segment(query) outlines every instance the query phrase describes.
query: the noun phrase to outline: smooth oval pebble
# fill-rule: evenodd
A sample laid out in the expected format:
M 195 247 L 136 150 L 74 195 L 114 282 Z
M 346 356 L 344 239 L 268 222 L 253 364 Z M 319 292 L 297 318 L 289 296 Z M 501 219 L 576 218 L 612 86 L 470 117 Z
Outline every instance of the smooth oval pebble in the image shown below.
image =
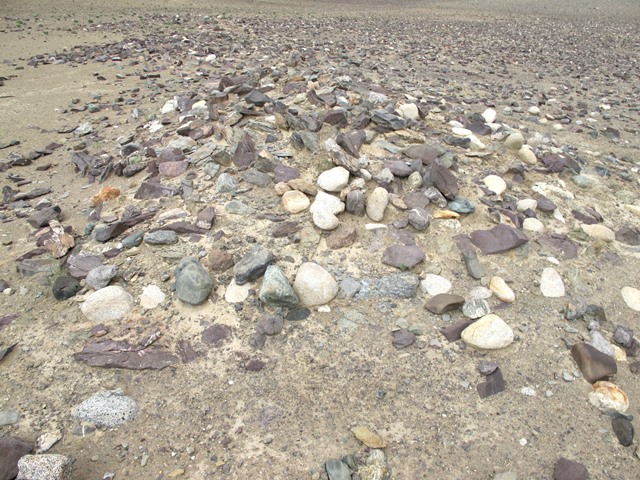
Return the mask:
M 389 202 L 389 195 L 387 190 L 381 187 L 376 187 L 367 199 L 366 210 L 367 215 L 373 222 L 379 222 L 383 220 L 385 210 Z
M 470 325 L 462 331 L 461 338 L 466 344 L 479 349 L 500 349 L 508 346 L 514 341 L 514 335 L 512 329 L 498 316 L 494 314 L 488 314 Z
M 301 305 L 309 306 L 324 305 L 333 299 L 337 294 L 339 289 L 339 285 L 331 274 L 318 264 L 311 262 L 306 262 L 301 265 L 296 275 L 294 282 L 293 287 L 300 301 Z
M 500 300 L 506 303 L 513 303 L 515 300 L 515 294 L 502 278 L 498 276 L 495 276 L 490 279 L 489 288 Z
M 629 286 L 626 286 L 621 289 L 621 294 L 624 301 L 629 308 L 636 311 L 640 311 L 640 290 Z
M 310 204 L 309 198 L 303 193 L 299 191 L 295 190 L 285 191 L 282 196 L 281 201 L 284 209 L 288 212 L 294 214 L 299 213 L 309 208 Z
M 629 399 L 625 392 L 613 383 L 606 381 L 598 381 L 593 384 L 593 390 L 589 393 L 588 397 L 591 404 L 600 410 L 605 413 L 618 412 L 625 413 L 629 406 Z
M 560 275 L 555 269 L 548 267 L 543 270 L 540 281 L 540 290 L 545 297 L 552 298 L 557 298 L 565 296 L 565 289 L 563 281 Z
M 511 150 L 519 151 L 522 147 L 524 143 L 524 139 L 523 135 L 519 132 L 514 132 L 507 137 L 505 141 L 505 147 Z
M 89 296 L 81 306 L 81 310 L 86 317 L 91 320 L 97 322 L 107 322 L 121 319 L 134 307 L 134 298 L 120 286 L 108 286 L 95 292 Z
M 500 195 L 506 190 L 507 186 L 506 182 L 500 177 L 496 175 L 490 175 L 485 177 L 483 181 L 486 186 L 493 192 L 497 195 Z
M 423 292 L 433 296 L 440 294 L 447 293 L 451 290 L 452 286 L 451 282 L 445 278 L 439 275 L 431 274 L 427 274 L 424 280 L 421 281 L 421 288 Z
M 452 129 L 452 133 L 457 136 L 464 137 L 466 137 L 471 135 L 474 133 L 470 130 L 465 128 L 459 127 L 453 127 Z
M 364 426 L 357 426 L 352 429 L 352 432 L 357 439 L 361 442 L 368 447 L 377 449 L 386 447 L 386 443 L 382 437 L 376 433 Z
M 590 225 L 586 224 L 582 224 L 581 227 L 584 232 L 591 237 L 595 239 L 599 239 L 604 241 L 611 242 L 615 240 L 615 235 L 613 231 L 607 227 L 603 225 L 599 224 L 594 224 Z
M 338 192 L 348 185 L 349 177 L 349 171 L 343 167 L 339 166 L 323 172 L 318 176 L 317 185 L 325 191 L 334 192 Z
M 523 230 L 537 233 L 544 231 L 544 226 L 543 222 L 536 218 L 526 218 L 523 223 Z
M 537 165 L 537 158 L 535 154 L 532 150 L 528 145 L 523 145 L 518 152 L 518 156 L 523 163 L 530 165 Z

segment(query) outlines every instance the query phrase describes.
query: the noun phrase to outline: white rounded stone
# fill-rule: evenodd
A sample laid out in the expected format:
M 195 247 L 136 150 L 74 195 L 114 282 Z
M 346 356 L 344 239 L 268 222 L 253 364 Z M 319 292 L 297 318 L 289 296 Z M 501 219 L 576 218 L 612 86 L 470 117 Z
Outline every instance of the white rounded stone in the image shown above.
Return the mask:
M 227 302 L 232 304 L 235 303 L 240 303 L 247 299 L 249 295 L 249 291 L 252 287 L 250 281 L 242 285 L 237 285 L 233 279 L 226 289 L 224 297 Z
M 506 182 L 500 177 L 496 175 L 489 175 L 483 179 L 484 184 L 486 185 L 488 189 L 495 193 L 496 195 L 500 195 L 506 190 L 507 186 Z
M 302 305 L 311 306 L 323 305 L 331 301 L 337 294 L 339 289 L 339 285 L 330 273 L 322 267 L 312 262 L 306 262 L 301 265 L 296 275 L 294 282 L 293 287 Z
M 491 108 L 488 108 L 481 114 L 485 121 L 485 122 L 490 124 L 494 123 L 497 117 L 497 114 L 495 110 Z
M 89 296 L 81 306 L 82 313 L 89 319 L 96 322 L 106 322 L 118 320 L 122 318 L 131 311 L 134 305 L 134 298 L 120 286 L 108 286 L 95 292 Z
M 497 298 L 506 303 L 513 303 L 515 300 L 515 294 L 512 290 L 501 277 L 497 276 L 493 276 L 490 280 L 489 289 L 495 294 Z
M 284 209 L 288 212 L 294 214 L 299 213 L 307 209 L 310 205 L 310 201 L 308 197 L 303 193 L 299 191 L 295 190 L 290 190 L 285 192 L 282 196 L 282 204 Z
M 584 232 L 592 238 L 599 239 L 604 241 L 611 242 L 615 240 L 615 235 L 613 231 L 607 227 L 603 225 L 599 224 L 591 224 L 593 225 L 586 224 L 582 224 L 581 227 Z
M 536 106 L 532 106 L 526 111 L 531 115 L 532 115 L 536 116 L 540 114 L 540 108 Z
M 479 287 L 475 287 L 469 292 L 469 296 L 468 294 L 469 299 L 484 299 L 484 300 L 488 299 L 492 297 L 493 293 L 490 289 L 487 288 L 482 286 L 477 286 Z
M 374 222 L 379 222 L 383 220 L 385 210 L 389 202 L 389 195 L 387 190 L 381 187 L 376 187 L 367 200 L 366 209 L 367 216 Z
M 312 220 L 315 226 L 323 230 L 333 230 L 339 226 L 340 222 L 338 218 L 333 214 L 327 211 L 317 211 L 312 213 Z
M 408 103 L 402 105 L 398 108 L 403 118 L 409 120 L 417 120 L 420 118 L 418 106 L 412 103 Z
M 440 294 L 447 293 L 451 290 L 452 286 L 451 282 L 445 278 L 439 275 L 431 274 L 427 274 L 421 282 L 421 288 L 423 292 L 433 296 Z
M 140 304 L 143 308 L 147 309 L 151 309 L 155 308 L 164 302 L 165 298 L 165 295 L 159 287 L 155 285 L 147 285 L 143 290 L 140 296 Z
M 459 127 L 453 127 L 452 129 L 452 133 L 456 136 L 462 137 L 466 137 L 471 135 L 474 133 L 470 130 L 465 128 Z
M 345 204 L 338 198 L 334 196 L 318 190 L 313 203 L 310 208 L 310 211 L 312 214 L 316 212 L 328 212 L 335 215 L 344 211 L 345 209 Z
M 626 286 L 621 289 L 621 294 L 624 301 L 629 308 L 636 311 L 640 311 L 640 290 L 629 286 Z
M 508 346 L 514 341 L 514 334 L 512 329 L 498 316 L 494 314 L 488 314 L 473 323 L 462 331 L 461 338 L 466 344 L 479 349 L 500 349 Z
M 519 151 L 522 147 L 524 143 L 524 139 L 523 135 L 519 132 L 513 132 L 506 138 L 505 143 L 505 147 L 510 150 Z
M 540 290 L 545 297 L 552 298 L 559 298 L 565 296 L 565 287 L 562 279 L 559 273 L 554 268 L 547 267 L 542 271 L 540 282 Z
M 524 145 L 519 149 L 518 154 L 519 158 L 521 159 L 523 163 L 530 165 L 537 165 L 537 157 L 533 151 L 528 145 Z
M 523 230 L 537 233 L 541 232 L 545 229 L 543 222 L 536 218 L 526 218 L 523 222 Z
M 317 185 L 325 191 L 334 192 L 339 192 L 348 185 L 349 179 L 349 171 L 343 167 L 339 166 L 325 171 L 320 174 L 317 180 Z
M 518 201 L 516 205 L 517 211 L 522 213 L 523 212 L 530 209 L 531 210 L 535 210 L 537 207 L 537 200 L 533 199 L 523 199 Z
M 618 412 L 622 413 L 626 412 L 629 406 L 629 399 L 625 392 L 613 383 L 605 381 L 599 381 L 593 384 L 593 389 L 588 396 L 590 403 L 604 413 L 611 413 Z

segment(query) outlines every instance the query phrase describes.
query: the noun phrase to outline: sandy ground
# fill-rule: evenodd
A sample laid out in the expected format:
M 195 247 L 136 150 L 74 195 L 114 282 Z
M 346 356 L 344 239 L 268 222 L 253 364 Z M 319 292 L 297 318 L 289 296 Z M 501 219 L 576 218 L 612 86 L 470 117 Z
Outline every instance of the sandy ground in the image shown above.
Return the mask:
M 152 312 L 139 312 L 112 328 L 113 337 L 139 339 L 158 325 L 166 333 L 160 343 L 170 349 L 177 339 L 197 340 L 204 327 L 214 322 L 228 324 L 235 333 L 221 348 L 204 349 L 197 361 L 156 372 L 95 369 L 72 359 L 88 340 L 92 324 L 81 315 L 77 301 L 56 302 L 40 279 L 18 277 L 13 266 L 17 256 L 33 248 L 32 228 L 22 219 L 0 224 L 0 277 L 9 281 L 16 293 L 0 299 L 0 314 L 21 311 L 20 319 L 0 333 L 0 345 L 19 344 L 0 364 L 0 409 L 15 409 L 24 416 L 16 426 L 0 427 L 0 435 L 15 435 L 34 440 L 46 432 L 59 432 L 63 438 L 50 451 L 75 458 L 77 479 L 101 479 L 106 472 L 116 472 L 116 478 L 157 479 L 184 468 L 183 479 L 306 479 L 328 459 L 365 450 L 349 430 L 364 423 L 382 434 L 389 444 L 385 451 L 395 479 L 489 479 L 498 471 L 514 471 L 519 479 L 549 479 L 559 455 L 586 464 L 592 479 L 637 479 L 640 462 L 631 448 L 619 446 L 607 419 L 585 400 L 591 387 L 583 380 L 564 382 L 561 374 L 577 370 L 562 339 L 572 343 L 588 335 L 585 325 L 568 324 L 560 312 L 569 299 L 543 299 L 535 282 L 547 261 L 537 250 L 524 259 L 513 253 L 483 259 L 493 272 L 510 280 L 519 300 L 499 313 L 516 329 L 517 341 L 507 349 L 486 354 L 445 341 L 438 331 L 444 322 L 424 311 L 422 298 L 394 302 L 334 300 L 329 314 L 315 311 L 305 322 L 288 322 L 283 333 L 268 340 L 266 349 L 257 353 L 246 345 L 259 312 L 252 304 L 239 312 L 220 298 L 201 307 L 187 307 L 176 300 Z M 19 171 L 37 186 L 51 185 L 51 198 L 64 205 L 65 223 L 82 233 L 91 197 L 101 188 L 77 177 L 68 159 L 75 142 L 56 132 L 63 127 L 80 123 L 83 114 L 66 113 L 75 97 L 85 103 L 98 96 L 108 102 L 139 87 L 144 98 L 137 106 L 155 112 L 181 88 L 178 83 L 154 96 L 139 75 L 140 65 L 87 62 L 83 65 L 25 65 L 30 56 L 114 42 L 154 31 L 155 23 L 186 12 L 221 17 L 221 25 L 233 33 L 235 18 L 291 18 L 297 21 L 339 17 L 419 21 L 477 23 L 490 30 L 494 21 L 541 28 L 549 19 L 594 29 L 634 31 L 625 43 L 601 45 L 621 53 L 639 51 L 640 6 L 637 1 L 552 1 L 330 2 L 247 1 L 241 2 L 170 1 L 36 2 L 4 0 L 0 9 L 0 76 L 7 79 L 0 88 L 0 141 L 19 140 L 23 154 L 56 141 L 66 144 L 44 160 L 54 165 L 48 172 L 35 172 L 34 165 Z M 609 246 L 602 252 L 585 242 L 579 258 L 566 264 L 563 276 L 572 282 L 572 294 L 605 308 L 609 321 L 640 330 L 639 316 L 625 305 L 618 293 L 625 284 L 636 286 L 640 263 L 636 252 Z M 114 430 L 100 430 L 83 437 L 72 433 L 77 424 L 70 414 L 72 407 L 99 390 L 121 388 L 140 403 L 141 416 L 134 422 Z M 339 271 L 364 276 L 386 271 L 377 262 L 361 261 L 377 237 L 366 232 L 354 250 L 333 252 L 321 246 L 309 250 L 283 249 L 277 256 L 310 257 Z M 463 294 L 478 284 L 466 275 L 458 254 L 443 238 L 450 236 L 445 225 L 436 226 L 419 242 L 433 264 L 454 281 L 456 293 Z M 638 195 L 637 177 L 633 184 L 611 182 L 583 195 L 576 206 L 595 206 L 615 226 L 638 224 L 637 218 L 623 211 L 612 195 L 623 186 Z M 126 286 L 137 294 L 147 282 L 160 284 L 161 274 L 174 271 L 173 261 L 160 261 L 145 249 L 139 257 L 115 261 L 124 269 L 146 273 Z M 482 380 L 476 368 L 482 359 L 497 361 L 506 375 L 508 391 L 481 401 L 474 386 Z M 638 134 L 625 134 L 629 144 L 616 144 L 566 132 L 561 138 L 582 148 L 637 158 Z M 105 138 L 92 148 L 112 151 L 115 139 L 137 128 L 128 111 L 107 113 L 100 123 Z M 391 346 L 390 329 L 402 317 L 425 330 L 414 347 L 398 351 Z M 616 382 L 631 398 L 630 413 L 637 417 L 640 386 L 625 364 L 620 365 Z M 245 235 L 258 234 L 264 225 L 247 223 L 231 234 L 241 244 Z M 547 82 L 533 77 L 533 66 L 514 82 L 523 87 Z M 116 178 L 111 183 L 128 193 L 134 192 L 140 180 Z M 255 357 L 267 362 L 266 369 L 256 373 L 245 371 L 244 364 Z M 464 231 L 492 226 L 485 216 L 466 224 Z M 344 315 L 358 319 L 357 329 L 345 330 L 339 325 Z M 212 246 L 206 240 L 184 247 L 191 254 Z M 625 83 L 623 94 L 638 101 L 638 88 Z M 487 169 L 472 163 L 464 167 L 471 176 Z M 459 83 L 472 95 L 476 87 L 467 79 Z M 184 33 L 180 28 L 158 23 L 157 28 Z M 637 130 L 637 113 L 624 122 Z M 522 387 L 534 388 L 536 397 L 521 394 Z M 463 190 L 472 196 L 475 187 L 468 181 Z M 181 205 L 176 199 L 161 206 L 166 209 Z M 0 161 L 4 161 L 11 149 L 0 150 Z M 278 203 L 272 192 L 263 201 Z M 172 70 L 162 73 L 164 79 L 176 76 Z M 504 158 L 493 169 L 509 166 Z M 501 48 L 499 36 L 492 48 Z M 317 31 L 324 39 L 332 33 Z M 429 31 L 410 34 L 429 36 Z

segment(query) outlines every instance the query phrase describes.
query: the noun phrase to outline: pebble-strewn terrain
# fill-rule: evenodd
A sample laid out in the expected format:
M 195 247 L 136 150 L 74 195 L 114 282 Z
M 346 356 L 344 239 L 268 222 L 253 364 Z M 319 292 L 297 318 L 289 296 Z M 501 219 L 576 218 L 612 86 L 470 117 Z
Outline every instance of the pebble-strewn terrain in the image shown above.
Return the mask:
M 121 0 L 105 5 L 62 1 L 47 7 L 8 2 L 0 23 L 0 479 L 321 479 L 325 480 L 480 479 L 634 479 L 640 470 L 640 449 L 634 436 L 640 399 L 640 8 L 632 2 L 479 2 L 290 4 L 278 2 L 131 4 Z

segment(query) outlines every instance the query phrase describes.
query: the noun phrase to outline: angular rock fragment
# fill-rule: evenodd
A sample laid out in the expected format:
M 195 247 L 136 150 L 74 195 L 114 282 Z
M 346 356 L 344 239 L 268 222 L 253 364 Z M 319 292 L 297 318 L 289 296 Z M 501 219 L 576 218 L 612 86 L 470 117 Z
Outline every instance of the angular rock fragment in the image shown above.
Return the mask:
M 245 170 L 254 164 L 257 159 L 257 151 L 255 143 L 252 137 L 247 133 L 245 133 L 236 147 L 233 157 L 233 164 L 240 170 Z
M 61 218 L 62 212 L 59 206 L 55 205 L 50 207 L 45 208 L 36 212 L 27 219 L 28 223 L 35 228 L 41 228 L 47 226 L 51 220 L 57 220 Z
M 237 285 L 243 285 L 258 278 L 263 275 L 269 265 L 272 264 L 275 258 L 272 252 L 261 246 L 256 246 L 243 257 L 234 267 L 234 277 Z
M 483 399 L 501 392 L 506 389 L 506 385 L 500 368 L 496 368 L 491 374 L 486 375 L 486 381 L 477 385 L 477 390 L 480 398 Z
M 382 263 L 399 268 L 402 270 L 411 268 L 425 260 L 426 256 L 420 248 L 414 245 L 394 245 L 387 248 L 383 254 Z
M 19 460 L 30 453 L 33 449 L 33 444 L 18 437 L 4 436 L 0 440 L 0 480 L 13 480 L 18 474 L 18 466 Z
M 55 454 L 40 454 L 38 455 L 26 455 L 21 458 L 18 463 L 19 473 L 15 480 L 73 480 L 74 463 L 72 459 L 66 456 Z
M 472 243 L 481 250 L 482 254 L 492 254 L 504 252 L 518 247 L 528 242 L 528 239 L 525 234 L 515 228 L 500 224 L 489 230 L 480 230 L 472 232 L 469 237 Z
M 159 370 L 175 363 L 177 359 L 169 352 L 151 347 L 143 349 L 140 345 L 133 345 L 123 341 L 106 340 L 85 345 L 81 352 L 74 354 L 75 359 L 86 363 L 90 366 L 109 368 L 120 368 L 136 370 L 141 370 L 148 369 Z
M 435 314 L 442 314 L 461 308 L 465 301 L 464 297 L 458 295 L 446 293 L 442 293 L 436 295 L 427 301 L 424 308 Z
M 403 329 L 392 332 L 393 339 L 392 343 L 395 348 L 400 349 L 407 347 L 415 343 L 416 339 L 415 334 L 405 329 Z
M 266 269 L 258 297 L 264 302 L 271 305 L 288 308 L 293 308 L 300 302 L 295 292 L 289 283 L 288 279 L 279 267 L 274 265 L 270 265 Z
M 584 378 L 590 383 L 605 379 L 617 373 L 617 366 L 613 358 L 605 354 L 588 344 L 584 343 L 576 343 L 571 349 L 571 353 L 579 368 Z

